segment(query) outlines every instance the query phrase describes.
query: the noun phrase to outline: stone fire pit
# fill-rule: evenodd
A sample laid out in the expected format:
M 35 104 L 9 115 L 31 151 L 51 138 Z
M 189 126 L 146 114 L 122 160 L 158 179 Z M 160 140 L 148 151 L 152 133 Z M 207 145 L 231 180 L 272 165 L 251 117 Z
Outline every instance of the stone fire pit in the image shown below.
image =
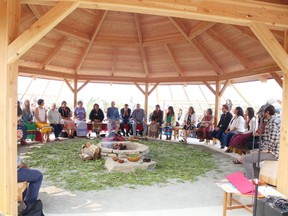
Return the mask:
M 97 145 L 101 148 L 101 153 L 106 159 L 105 166 L 109 172 L 113 171 L 122 172 L 133 172 L 137 169 L 151 170 L 156 168 L 156 162 L 154 161 L 147 162 L 143 162 L 143 158 L 147 158 L 149 151 L 149 147 L 145 145 L 139 143 L 126 141 L 127 142 L 102 142 Z M 139 161 L 135 162 L 131 162 L 127 160 L 127 155 L 129 154 L 140 154 L 142 158 Z M 122 145 L 126 145 L 126 150 L 113 149 L 114 144 L 119 144 L 122 143 Z M 124 163 L 119 163 L 111 158 L 115 156 L 124 160 Z

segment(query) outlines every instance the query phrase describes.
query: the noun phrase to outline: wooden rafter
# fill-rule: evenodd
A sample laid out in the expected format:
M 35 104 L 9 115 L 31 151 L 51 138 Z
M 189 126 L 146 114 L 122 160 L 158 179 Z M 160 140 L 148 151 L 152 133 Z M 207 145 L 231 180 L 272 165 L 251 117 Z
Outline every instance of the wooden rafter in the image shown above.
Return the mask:
M 156 89 L 159 84 L 159 82 L 158 82 L 149 90 L 148 95 L 148 96 Z
M 247 59 L 238 52 L 226 41 L 215 31 L 211 29 L 206 32 L 211 36 L 212 38 L 218 42 L 232 54 L 243 66 L 245 68 L 254 67 L 254 65 Z
M 201 22 L 190 30 L 189 34 L 189 38 L 190 40 L 195 38 L 199 35 L 206 31 L 215 25 L 217 23 L 212 22 L 208 22 L 202 21 L 204 22 Z
M 107 14 L 107 11 L 104 11 L 101 16 L 100 18 L 97 22 L 95 26 L 96 26 L 94 31 L 91 37 L 91 39 L 89 43 L 85 49 L 75 69 L 75 73 L 77 74 L 81 67 L 91 47 L 97 35 L 104 20 Z
M 170 45 L 166 44 L 163 46 L 165 47 L 170 58 L 172 62 L 176 69 L 179 76 L 184 76 L 184 73 L 176 59 L 175 55 L 173 51 L 169 46 Z
M 134 82 L 134 85 L 141 91 L 144 96 L 145 94 L 145 92 L 138 83 Z
M 244 26 L 230 25 L 232 26 L 242 32 L 242 33 L 255 41 L 260 42 L 253 32 L 251 30 L 249 27 Z
M 64 79 L 65 82 L 69 88 L 72 92 L 73 93 L 74 93 L 74 89 L 71 85 L 69 81 L 66 79 Z
M 207 21 L 240 25 L 248 25 L 252 22 L 262 22 L 272 28 L 288 28 L 288 24 L 286 21 L 288 18 L 288 6 L 283 4 L 282 5 L 267 3 L 260 3 L 257 1 L 247 1 L 237 0 L 231 1 L 223 0 L 213 1 L 209 0 L 195 1 L 177 0 L 179 1 L 171 0 L 156 0 L 152 1 L 144 0 L 142 1 L 134 0 L 112 1 L 102 0 L 93 1 L 81 0 L 70 0 L 73 2 L 79 2 L 81 8 L 85 8 L 107 10 L 115 10 L 119 11 L 166 16 L 170 16 L 182 18 L 201 20 Z M 22 3 L 31 4 L 43 4 L 48 5 L 54 4 L 59 0 L 21 0 Z
M 272 73 L 270 72 L 280 71 L 280 69 L 278 65 L 272 64 L 274 65 L 270 65 L 259 67 L 251 68 L 243 70 L 235 71 L 236 72 L 227 73 L 220 75 L 219 76 L 219 80 L 235 79 L 243 77 L 252 76 L 263 74 Z
M 219 95 L 221 98 L 224 93 L 226 89 L 230 84 L 230 80 L 226 80 L 223 86 L 219 92 Z
M 52 52 L 51 52 L 45 60 L 46 61 L 42 62 L 42 67 L 40 68 L 46 68 L 48 64 L 52 61 L 53 57 L 60 51 L 64 44 L 66 40 L 66 39 L 64 36 L 56 45 Z
M 284 73 L 288 74 L 288 55 L 281 45 L 277 40 L 271 31 L 265 25 L 257 23 L 251 23 L 250 26 L 251 29 L 258 38 L 274 60 Z
M 221 69 L 216 63 L 210 56 L 204 48 L 197 42 L 195 38 L 191 41 L 188 35 L 187 30 L 183 28 L 179 20 L 175 19 L 176 18 L 169 17 L 169 19 L 178 30 L 184 37 L 190 45 L 191 45 L 199 51 L 202 55 L 211 65 L 217 74 L 221 74 L 223 73 Z
M 281 77 L 278 73 L 274 72 L 275 73 L 270 73 L 271 75 L 274 79 L 279 85 L 282 89 L 283 87 L 283 81 Z
M 210 86 L 208 82 L 204 81 L 203 80 L 203 84 L 215 95 L 216 95 L 216 91 Z
M 139 47 L 140 49 L 141 57 L 144 70 L 147 76 L 149 75 L 149 70 L 147 60 L 146 52 L 144 47 L 143 46 L 143 38 L 142 31 L 140 23 L 139 15 L 134 13 L 134 17 L 135 23 L 137 34 L 138 40 L 140 47 Z
M 77 93 L 81 91 L 90 81 L 88 80 L 82 84 L 78 89 L 77 87 Z
M 76 2 L 59 2 L 56 6 L 51 9 L 37 21 L 27 30 L 23 33 L 9 45 L 8 50 L 8 63 L 12 63 L 19 59 L 22 55 L 36 43 L 67 16 L 78 7 L 79 4 Z

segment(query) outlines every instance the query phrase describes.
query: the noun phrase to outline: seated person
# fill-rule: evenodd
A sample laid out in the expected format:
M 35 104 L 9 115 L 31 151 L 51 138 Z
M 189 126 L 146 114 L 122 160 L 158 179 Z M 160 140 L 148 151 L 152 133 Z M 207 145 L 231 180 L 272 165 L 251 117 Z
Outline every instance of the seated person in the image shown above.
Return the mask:
M 216 128 L 209 134 L 210 139 L 211 138 L 215 138 L 219 140 L 223 139 L 222 138 L 222 134 L 224 133 L 228 126 L 233 116 L 232 115 L 228 110 L 228 106 L 225 104 L 223 104 L 222 107 L 222 114 Z M 221 148 L 225 148 L 223 147 L 221 146 Z
M 103 109 L 100 109 L 98 104 L 96 102 L 93 106 L 93 108 L 90 113 L 89 116 L 89 118 L 92 124 L 92 131 L 95 132 L 97 137 L 99 137 L 100 133 L 102 129 L 102 122 L 104 118 L 104 114 L 102 110 Z
M 38 103 L 38 107 L 36 107 L 35 112 L 35 119 L 34 121 L 37 127 L 38 128 L 39 128 L 41 133 L 42 143 L 45 143 L 50 141 L 50 138 L 49 138 L 51 131 L 51 127 L 49 123 L 47 121 L 47 117 L 46 110 L 44 107 L 44 100 L 42 99 L 40 99 L 36 102 Z
M 132 126 L 133 130 L 133 135 L 135 138 L 136 134 L 137 125 L 140 124 L 143 126 L 143 134 L 141 135 L 146 136 L 147 128 L 146 119 L 146 115 L 144 109 L 140 108 L 140 104 L 138 104 L 137 103 L 135 111 L 134 109 L 131 116 L 131 117 L 133 120 Z
M 23 182 L 27 181 L 29 183 L 27 188 L 23 195 L 24 199 L 24 201 L 31 203 L 35 202 L 38 198 L 38 196 L 42 181 L 43 177 L 43 175 L 40 171 L 33 169 L 31 169 L 24 163 L 23 162 L 19 156 L 17 158 L 17 168 L 18 168 L 17 172 L 18 178 L 17 182 Z M 22 132 L 21 130 L 19 131 L 18 129 L 17 134 L 18 139 L 21 139 L 22 137 Z
M 156 105 L 151 117 L 150 130 L 150 136 L 153 137 L 158 138 L 159 136 L 159 127 L 162 125 L 163 121 L 163 112 L 160 108 L 160 105 Z
M 132 126 L 131 125 L 131 120 L 130 122 L 131 114 L 131 110 L 128 106 L 128 104 L 126 104 L 123 106 L 125 107 L 120 110 L 120 117 L 121 121 L 120 126 L 123 136 L 129 136 L 129 132 L 130 132 Z M 125 134 L 124 127 L 126 124 L 128 127 L 128 129 L 126 129 L 126 133 Z
M 36 136 L 36 133 L 37 129 L 36 125 L 33 121 L 33 117 L 30 105 L 30 101 L 29 100 L 25 100 L 24 105 L 24 107 L 22 111 L 22 116 L 21 118 L 22 122 L 25 126 L 27 130 L 27 138 L 33 140 L 35 140 Z
M 203 142 L 204 140 L 209 138 L 208 135 L 212 130 L 213 128 L 214 119 L 213 112 L 211 108 L 208 108 L 205 112 L 203 117 L 200 123 L 200 127 L 197 129 L 196 133 L 197 137 L 199 140 L 199 142 Z
M 229 148 L 232 149 L 238 147 L 245 147 L 246 144 L 248 139 L 251 137 L 252 137 L 253 133 L 256 132 L 258 125 L 258 123 L 255 115 L 254 114 L 254 110 L 252 107 L 248 107 L 245 112 L 244 116 L 245 120 L 245 131 L 242 133 L 240 132 L 234 135 L 231 139 L 229 143 Z
M 264 111 L 264 118 L 266 121 L 265 130 L 263 136 L 263 142 L 261 143 L 260 156 L 260 162 L 266 160 L 277 161 L 279 156 L 280 133 L 280 129 L 281 121 L 279 117 L 275 115 L 275 108 L 273 105 L 269 105 Z M 256 164 L 258 161 L 258 151 L 254 151 L 250 154 L 246 154 L 248 155 L 243 156 L 243 164 L 245 172 L 245 174 L 248 179 L 252 179 L 255 178 L 255 170 Z
M 76 126 L 76 130 L 77 136 L 82 136 L 82 137 L 87 135 L 87 130 L 86 115 L 86 111 L 84 107 L 83 108 L 83 103 L 82 101 L 78 101 L 77 103 L 77 107 L 75 107 L 74 111 L 74 115 Z
M 245 121 L 243 115 L 244 117 L 244 113 L 242 108 L 238 106 L 233 110 L 234 114 L 234 116 L 231 120 L 227 128 L 223 134 L 222 133 L 221 146 L 228 147 L 225 152 L 227 153 L 231 153 L 233 149 L 229 148 L 229 143 L 231 139 L 235 134 L 239 133 L 243 133 L 245 130 L 244 125 Z
M 184 118 L 183 127 L 184 137 L 182 141 L 185 142 L 187 142 L 187 138 L 196 126 L 196 115 L 193 107 L 191 107 L 193 106 L 189 107 L 188 111 L 185 115 Z
M 114 129 L 115 134 L 119 134 L 118 133 L 120 126 L 120 120 L 119 112 L 117 107 L 115 107 L 115 103 L 113 100 L 111 103 L 111 108 L 110 106 L 107 110 L 107 119 L 108 123 L 107 125 L 109 135 Z
M 67 107 L 67 102 L 62 100 L 61 107 L 59 107 L 58 112 L 60 113 L 62 120 L 62 121 L 64 125 L 64 131 L 65 129 L 67 133 L 69 138 L 74 138 L 75 127 L 75 123 L 74 122 L 71 118 L 72 118 L 72 113 L 69 107 Z
M 169 105 L 168 110 L 165 116 L 164 125 L 163 127 L 164 135 L 166 135 L 166 140 L 171 140 L 173 129 L 172 131 L 174 124 L 175 126 L 175 115 L 173 106 L 170 106 Z
M 26 139 L 27 137 L 27 130 L 21 119 L 22 114 L 22 110 L 20 106 L 20 102 L 18 100 L 17 102 L 17 129 L 22 131 L 22 133 L 23 135 L 19 141 L 20 141 L 21 145 L 27 145 Z
M 61 116 L 57 109 L 56 108 L 56 103 L 52 103 L 50 110 L 48 112 L 48 120 L 50 124 L 50 125 L 53 129 L 55 137 L 55 141 L 62 141 L 59 138 L 59 136 L 62 130 L 62 126 L 61 121 L 62 121 Z

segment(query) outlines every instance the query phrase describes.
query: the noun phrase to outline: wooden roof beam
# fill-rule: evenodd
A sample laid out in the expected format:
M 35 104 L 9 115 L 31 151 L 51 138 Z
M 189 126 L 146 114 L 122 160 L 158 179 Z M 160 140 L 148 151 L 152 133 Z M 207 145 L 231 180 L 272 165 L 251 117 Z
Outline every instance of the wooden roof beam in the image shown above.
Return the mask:
M 101 16 L 99 20 L 97 20 L 97 22 L 95 26 L 96 26 L 94 31 L 91 37 L 91 39 L 89 43 L 85 49 L 75 69 L 75 73 L 77 74 L 81 67 L 91 47 L 97 35 L 104 20 L 107 14 L 107 11 L 104 11 Z
M 69 81 L 66 79 L 64 79 L 65 82 L 69 88 L 72 92 L 73 93 L 74 93 L 74 89 L 71 85 Z
M 223 39 L 217 32 L 211 29 L 207 31 L 207 35 L 208 34 L 215 40 L 219 43 L 231 53 L 243 66 L 245 68 L 254 67 L 254 65 L 244 57 L 237 52 L 229 43 L 224 40 Z
M 288 74 L 288 54 L 277 40 L 273 34 L 268 28 L 268 27 L 262 24 L 258 23 L 251 23 L 250 26 L 251 29 L 257 37 L 268 52 L 270 55 L 281 69 L 283 73 Z
M 64 36 L 56 45 L 52 52 L 49 55 L 45 60 L 46 61 L 42 62 L 42 67 L 40 68 L 44 68 L 47 67 L 47 66 L 52 60 L 55 55 L 60 51 L 64 44 L 66 40 L 66 39 Z
M 281 77 L 278 73 L 274 72 L 273 72 L 269 74 L 271 74 L 271 75 L 274 79 L 279 85 L 282 89 L 283 87 L 283 81 Z
M 134 17 L 136 29 L 137 33 L 138 41 L 140 45 L 140 50 L 141 56 L 143 67 L 147 77 L 149 76 L 149 71 L 145 49 L 143 46 L 143 38 L 142 31 L 140 23 L 139 15 L 134 13 Z
M 159 82 L 157 82 L 148 92 L 148 96 L 156 89 L 159 84 Z
M 78 89 L 77 87 L 77 93 L 81 91 L 90 81 L 88 80 L 82 84 Z
M 184 37 L 190 45 L 191 45 L 199 51 L 202 55 L 211 65 L 217 74 L 221 74 L 223 73 L 221 69 L 216 63 L 210 56 L 207 52 L 196 40 L 197 39 L 192 39 L 192 42 L 190 39 L 186 30 L 186 29 L 183 28 L 178 20 L 174 18 L 170 17 L 169 18 L 169 19 L 178 30 Z
M 118 11 L 167 16 L 215 22 L 248 26 L 252 22 L 264 23 L 271 28 L 288 28 L 287 18 L 288 20 L 288 6 L 284 4 L 277 4 L 254 1 L 232 0 L 234 1 L 220 0 L 215 1 L 207 0 L 198 1 L 176 0 L 178 1 L 172 0 L 141 0 L 143 1 L 135 0 L 110 1 L 104 0 L 69 0 L 73 2 L 79 2 L 81 8 L 87 8 L 94 9 Z M 54 4 L 59 0 L 21 0 L 21 3 L 30 4 L 37 4 L 52 5 Z
M 134 85 L 141 91 L 144 96 L 145 94 L 145 92 L 137 82 L 134 82 Z
M 227 88 L 230 84 L 230 80 L 226 80 L 223 86 L 219 92 L 219 95 L 221 98 Z
M 193 28 L 190 30 L 189 35 L 189 39 L 191 40 L 195 38 L 199 35 L 206 31 L 215 25 L 217 23 L 212 22 L 208 22 L 202 21 L 204 22 L 201 22 Z
M 56 6 L 52 8 L 28 29 L 19 36 L 9 45 L 8 50 L 8 63 L 12 63 L 16 61 L 28 50 L 44 36 L 59 23 L 78 7 L 79 4 L 76 2 L 59 2 Z
M 203 84 L 215 95 L 216 95 L 216 91 L 211 87 L 207 81 L 203 81 Z
M 177 71 L 179 76 L 184 76 L 184 73 L 180 66 L 175 57 L 175 55 L 171 48 L 170 48 L 168 44 L 165 44 L 164 47 L 165 47 L 170 58 Z

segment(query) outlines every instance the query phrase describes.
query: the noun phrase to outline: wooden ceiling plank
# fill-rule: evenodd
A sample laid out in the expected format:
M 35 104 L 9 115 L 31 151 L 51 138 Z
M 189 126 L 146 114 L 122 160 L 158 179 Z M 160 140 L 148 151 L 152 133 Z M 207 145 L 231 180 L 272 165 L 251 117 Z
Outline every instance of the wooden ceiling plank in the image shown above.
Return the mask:
M 117 49 L 119 49 L 115 46 L 113 46 L 112 63 L 111 61 L 111 76 L 114 76 L 115 68 L 116 70 L 117 55 Z
M 269 74 L 271 74 L 271 75 L 281 88 L 283 88 L 283 81 L 281 77 L 278 73 L 274 72 L 273 72 Z
M 119 11 L 167 16 L 207 21 L 240 25 L 248 25 L 252 22 L 257 22 L 264 23 L 271 28 L 288 28 L 288 24 L 286 20 L 288 19 L 288 6 L 284 4 L 277 4 L 255 1 L 232 0 L 234 1 L 220 0 L 214 1 L 210 0 L 194 1 L 180 0 L 174 1 L 176 0 L 141 0 L 143 1 L 135 0 L 124 0 L 120 1 L 108 0 L 70 0 L 73 2 L 80 2 L 80 7 L 84 8 Z M 54 4 L 59 0 L 21 0 L 21 3 L 28 4 Z M 227 10 L 223 10 L 224 7 Z
M 217 23 L 212 22 L 208 22 L 202 21 L 204 22 L 201 22 L 190 30 L 189 34 L 189 38 L 190 40 L 195 38 L 199 35 L 206 31 L 215 25 Z
M 144 96 L 145 94 L 145 92 L 140 86 L 137 82 L 134 82 L 134 85 L 141 91 Z
M 149 93 L 148 91 L 148 96 L 156 89 L 159 84 L 159 82 L 157 82 L 152 88 L 153 89 L 150 89 Z
M 206 32 L 211 36 L 211 37 L 219 43 L 231 53 L 244 67 L 245 68 L 254 67 L 254 64 L 253 64 L 247 59 L 240 54 L 227 42 L 215 31 L 211 29 Z
M 191 40 L 190 39 L 187 32 L 183 29 L 179 23 L 179 22 L 181 22 L 176 19 L 171 17 L 169 17 L 169 19 L 178 30 L 184 37 L 190 45 L 191 45 L 199 51 L 202 55 L 211 65 L 215 71 L 218 75 L 223 73 L 221 69 L 216 63 L 210 56 L 204 48 L 199 44 L 195 38 Z
M 37 21 L 27 30 L 19 36 L 9 45 L 8 50 L 8 62 L 11 63 L 15 62 L 17 60 L 28 50 L 44 36 L 59 23 L 80 5 L 76 2 L 59 2 L 56 6 L 51 9 Z
M 219 93 L 219 95 L 221 98 L 224 93 L 226 89 L 230 84 L 230 80 L 226 80 L 224 84 Z
M 175 55 L 173 51 L 169 46 L 170 45 L 166 44 L 163 46 L 165 47 L 170 58 L 172 62 L 176 69 L 179 76 L 184 76 L 184 73 L 176 59 Z
M 270 55 L 285 74 L 288 74 L 288 55 L 281 45 L 277 40 L 273 34 L 268 28 L 268 27 L 263 24 L 255 23 L 251 23 L 250 26 L 251 29 L 260 41 L 267 51 L 268 51 Z
M 52 60 L 55 55 L 60 51 L 64 44 L 66 40 L 66 39 L 64 36 L 56 45 L 52 52 L 51 52 L 45 60 L 46 61 L 42 62 L 42 68 L 45 68 Z
M 204 48 L 195 38 L 191 40 L 193 44 L 197 49 L 205 58 L 212 66 L 215 71 L 218 75 L 221 74 L 223 74 L 223 71 L 222 70 L 214 60 Z
M 75 73 L 76 75 L 79 71 L 89 51 L 97 35 L 104 20 L 107 14 L 107 11 L 104 11 L 101 16 L 99 20 L 97 22 L 95 26 L 96 26 L 94 31 L 91 37 L 91 39 L 89 43 L 85 49 L 75 69 Z
M 77 90 L 77 93 L 81 91 L 90 81 L 88 80 L 82 84 Z
M 135 13 L 134 12 L 134 17 L 135 21 L 136 29 L 139 43 L 142 44 L 143 42 L 142 30 L 141 29 L 139 15 Z
M 215 95 L 216 95 L 216 91 L 211 87 L 207 81 L 203 81 L 203 84 Z
M 287 54 L 288 52 L 288 30 L 284 32 L 284 48 Z

